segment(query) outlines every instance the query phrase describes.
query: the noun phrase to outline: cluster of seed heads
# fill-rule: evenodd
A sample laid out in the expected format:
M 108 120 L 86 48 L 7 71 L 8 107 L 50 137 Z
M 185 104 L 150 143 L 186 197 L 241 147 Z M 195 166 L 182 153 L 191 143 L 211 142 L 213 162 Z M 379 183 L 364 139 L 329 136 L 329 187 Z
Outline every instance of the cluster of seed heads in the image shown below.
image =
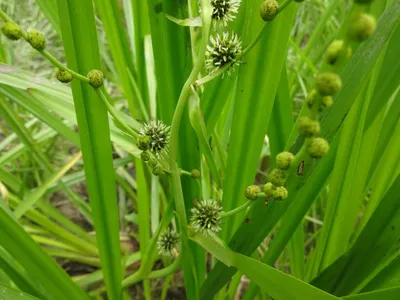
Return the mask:
M 195 232 L 200 232 L 206 235 L 211 235 L 212 233 L 216 233 L 221 230 L 220 226 L 222 214 L 222 207 L 219 201 L 211 199 L 207 199 L 197 203 L 191 210 L 192 215 L 191 218 L 191 225 Z
M 179 246 L 180 240 L 179 235 L 175 232 L 170 230 L 170 229 L 166 229 L 162 234 L 161 233 L 158 239 L 157 244 L 158 251 L 161 256 L 172 256 L 173 254 L 173 250 L 180 247 Z

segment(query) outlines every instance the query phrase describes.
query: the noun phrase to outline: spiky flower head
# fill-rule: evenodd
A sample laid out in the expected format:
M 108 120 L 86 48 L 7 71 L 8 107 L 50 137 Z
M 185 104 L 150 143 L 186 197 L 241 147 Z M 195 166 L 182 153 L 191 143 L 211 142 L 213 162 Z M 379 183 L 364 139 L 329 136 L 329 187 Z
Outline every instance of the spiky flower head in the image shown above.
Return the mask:
M 235 18 L 241 3 L 241 0 L 212 0 L 210 1 L 212 8 L 212 20 L 214 21 L 214 25 L 221 23 L 225 26 L 226 26 L 228 22 L 233 20 Z
M 195 232 L 200 232 L 205 235 L 209 235 L 213 233 L 219 232 L 221 230 L 220 226 L 222 211 L 222 207 L 219 201 L 211 199 L 207 199 L 197 203 L 191 210 L 192 214 L 191 219 L 191 224 Z
M 191 177 L 194 179 L 196 179 L 200 178 L 201 174 L 199 170 L 197 169 L 193 169 L 191 172 Z
M 173 254 L 173 249 L 179 247 L 179 241 L 180 243 L 179 235 L 175 232 L 174 232 L 169 229 L 167 229 L 161 234 L 160 235 L 157 242 L 157 246 L 159 254 L 163 256 L 172 256 Z
M 334 65 L 341 54 L 344 50 L 344 48 L 345 44 L 343 40 L 334 40 L 328 47 L 326 51 L 326 59 L 329 64 Z M 352 53 L 351 47 L 347 47 L 346 53 L 345 56 L 347 60 L 351 57 Z
M 207 45 L 206 60 L 206 67 L 210 73 L 216 72 L 219 69 L 225 65 L 233 62 L 233 65 L 228 70 L 228 75 L 235 65 L 239 65 L 238 57 L 242 54 L 242 43 L 236 33 L 229 34 L 229 32 L 224 32 L 222 35 L 218 34 L 214 37 L 212 36 L 210 37 L 211 45 Z
M 104 77 L 103 73 L 100 70 L 94 69 L 90 71 L 89 71 L 87 75 L 88 79 L 89 79 L 89 83 L 92 87 L 97 88 L 101 87 L 103 85 L 104 81 Z
M 19 40 L 22 36 L 23 33 L 21 28 L 20 27 L 20 26 L 15 23 L 11 22 L 6 22 L 1 28 L 1 30 L 5 36 L 9 39 L 14 41 Z
M 322 96 L 321 103 L 321 107 L 326 109 L 331 107 L 333 104 L 333 100 L 332 96 L 324 96 L 323 98 Z
M 288 192 L 286 188 L 282 187 L 276 187 L 275 191 L 274 192 L 274 199 L 279 200 L 283 200 L 287 198 L 288 196 Z
M 247 187 L 244 193 L 245 197 L 249 200 L 255 200 L 260 192 L 261 192 L 261 188 L 259 186 L 255 185 L 252 185 Z
M 278 168 L 282 170 L 284 170 L 288 169 L 290 165 L 294 158 L 294 156 L 291 152 L 285 151 L 280 153 L 276 156 L 276 163 Z
M 156 165 L 152 170 L 152 174 L 156 176 L 162 175 L 164 173 L 163 169 L 161 165 Z
M 157 154 L 166 148 L 168 144 L 169 134 L 170 127 L 165 125 L 162 121 L 158 120 L 151 120 L 142 127 L 140 131 L 141 136 L 147 136 L 150 141 L 149 147 L 150 151 Z
M 144 151 L 140 154 L 142 161 L 147 162 L 149 161 L 151 157 L 149 153 L 146 151 Z

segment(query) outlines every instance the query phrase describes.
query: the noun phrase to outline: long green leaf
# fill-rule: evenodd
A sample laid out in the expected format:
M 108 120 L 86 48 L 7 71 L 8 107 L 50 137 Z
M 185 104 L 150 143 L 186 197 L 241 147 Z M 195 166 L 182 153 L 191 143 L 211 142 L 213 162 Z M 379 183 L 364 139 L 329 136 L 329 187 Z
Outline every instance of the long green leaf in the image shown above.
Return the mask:
M 71 83 L 80 136 L 86 179 L 99 251 L 109 300 L 120 300 L 122 275 L 121 268 L 118 208 L 117 203 L 114 173 L 113 169 L 109 126 L 107 113 L 106 109 L 92 88 L 87 84 L 75 80 Z M 100 62 L 97 37 L 92 1 L 88 0 L 58 0 L 58 10 L 68 67 L 82 74 L 87 74 L 90 70 L 99 68 Z
M 0 284 L 0 299 L 15 300 L 39 300 L 39 298 L 37 298 L 25 293 L 21 293 L 21 292 L 10 287 L 2 284 Z

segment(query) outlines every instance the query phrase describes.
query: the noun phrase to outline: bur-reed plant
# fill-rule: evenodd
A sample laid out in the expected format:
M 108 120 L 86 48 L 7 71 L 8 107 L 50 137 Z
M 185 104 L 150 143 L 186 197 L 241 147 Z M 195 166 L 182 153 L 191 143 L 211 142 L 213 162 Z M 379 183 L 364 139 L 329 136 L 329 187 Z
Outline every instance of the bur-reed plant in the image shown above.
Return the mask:
M 0 42 L 0 107 L 2 135 L 0 165 L 0 295 L 7 299 L 172 299 L 169 293 L 178 283 L 184 286 L 181 299 L 398 299 L 399 187 L 400 67 L 396 50 L 400 43 L 400 1 L 189 0 L 185 1 L 154 0 L 138 1 L 73 0 L 35 1 L 58 36 L 54 38 L 26 23 L 12 0 L 7 0 L 0 8 L 2 38 Z M 17 68 L 20 45 L 25 42 L 53 77 L 51 81 Z M 64 197 L 81 216 L 84 227 L 77 225 L 55 207 L 57 197 Z M 66 265 L 71 263 L 85 271 L 78 275 Z M 164 282 L 161 291 L 157 291 L 155 282 Z M 64 46 L 62 56 L 57 45 Z M 69 151 L 78 152 L 71 159 Z

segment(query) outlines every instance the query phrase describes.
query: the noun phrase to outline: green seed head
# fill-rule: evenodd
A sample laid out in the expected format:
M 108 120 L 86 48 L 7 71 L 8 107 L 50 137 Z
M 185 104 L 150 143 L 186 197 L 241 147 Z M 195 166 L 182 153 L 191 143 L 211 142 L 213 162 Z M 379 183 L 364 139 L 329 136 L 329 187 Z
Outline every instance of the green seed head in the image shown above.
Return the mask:
M 151 157 L 148 162 L 150 166 L 150 167 L 154 168 L 158 165 L 158 161 L 155 157 Z
M 179 248 L 180 240 L 179 236 L 176 232 L 172 232 L 169 228 L 162 233 L 160 235 L 158 239 L 157 244 L 158 251 L 161 256 L 172 256 L 174 252 L 172 252 L 174 248 Z
M 322 73 L 316 77 L 316 88 L 319 93 L 323 96 L 330 96 L 335 94 L 340 90 L 342 86 L 342 82 L 340 76 L 334 73 L 326 72 L 327 73 Z
M 265 21 L 272 21 L 276 16 L 278 12 L 279 6 L 278 2 L 275 0 L 265 0 L 262 4 L 260 8 L 260 14 L 261 18 Z
M 299 132 L 306 137 L 310 137 L 316 135 L 320 132 L 320 125 L 318 121 L 310 119 L 312 118 L 305 116 L 299 119 L 298 126 Z
M 22 36 L 22 31 L 20 27 L 16 24 L 12 22 L 7 22 L 2 26 L 1 30 L 6 37 L 11 40 L 15 40 L 13 41 L 19 40 Z
M 193 169 L 191 172 L 191 176 L 193 179 L 197 179 L 200 178 L 201 173 L 200 172 L 198 169 Z
M 333 100 L 332 96 L 324 96 L 323 98 L 322 96 L 321 103 L 321 107 L 326 109 L 330 108 L 333 104 Z
M 263 188 L 264 193 L 265 193 L 267 198 L 274 198 L 275 192 L 276 187 L 270 182 L 269 182 L 265 184 Z
M 245 197 L 249 200 L 254 200 L 256 199 L 258 194 L 261 192 L 261 188 L 259 186 L 255 185 L 252 185 L 247 187 L 244 193 Z
M 294 155 L 290 152 L 285 151 L 280 153 L 276 156 L 276 160 L 277 166 L 279 169 L 284 170 L 288 169 L 290 165 L 294 158 Z
M 141 160 L 145 162 L 148 162 L 149 161 L 151 157 L 149 153 L 147 151 L 143 151 L 140 155 L 141 155 Z
M 39 50 L 44 50 L 46 46 L 46 40 L 44 36 L 40 31 L 35 30 L 31 29 L 33 30 L 29 30 L 27 34 L 27 39 L 31 46 L 35 49 L 41 51 Z
M 329 150 L 329 144 L 325 139 L 318 137 L 316 138 L 312 138 L 308 146 L 307 151 L 308 149 L 308 154 L 313 158 L 321 158 L 327 154 Z
M 156 165 L 152 170 L 152 174 L 156 176 L 162 175 L 164 173 L 163 169 L 160 165 Z
M 87 75 L 90 85 L 95 88 L 98 88 L 102 86 L 104 81 L 104 77 L 103 73 L 99 70 L 94 69 L 94 70 L 89 71 L 89 72 Z
M 274 192 L 274 199 L 279 200 L 283 200 L 287 198 L 288 196 L 288 192 L 286 188 L 282 187 L 277 187 Z
M 350 37 L 354 39 L 355 40 L 360 42 L 365 40 L 372 36 L 376 29 L 376 20 L 374 16 L 367 14 L 362 13 L 355 18 L 351 24 L 349 30 Z
M 145 151 L 149 149 L 150 147 L 150 137 L 146 136 L 139 136 L 137 140 L 137 146 L 140 150 Z
M 329 45 L 326 51 L 326 59 L 329 64 L 334 65 L 339 57 L 342 51 L 344 51 L 344 41 L 342 40 L 335 40 Z M 346 58 L 348 59 L 351 57 L 352 53 L 350 46 L 349 48 L 348 46 L 346 54 Z
M 309 109 L 312 109 L 313 105 L 316 103 L 318 95 L 318 93 L 316 89 L 312 89 L 310 93 L 309 93 L 307 98 L 306 103 Z
M 192 215 L 191 218 L 191 225 L 195 232 L 200 232 L 205 235 L 209 235 L 213 233 L 219 232 L 221 230 L 220 225 L 222 212 L 222 208 L 219 202 L 215 200 L 211 199 L 207 199 L 196 204 L 191 210 Z
M 286 178 L 284 171 L 279 169 L 274 169 L 269 173 L 268 180 L 270 182 L 276 186 L 283 186 L 285 182 Z
M 72 81 L 73 79 L 73 77 L 71 73 L 67 71 L 61 70 L 60 69 L 56 71 L 55 75 L 57 79 L 58 80 L 63 83 L 68 83 Z

